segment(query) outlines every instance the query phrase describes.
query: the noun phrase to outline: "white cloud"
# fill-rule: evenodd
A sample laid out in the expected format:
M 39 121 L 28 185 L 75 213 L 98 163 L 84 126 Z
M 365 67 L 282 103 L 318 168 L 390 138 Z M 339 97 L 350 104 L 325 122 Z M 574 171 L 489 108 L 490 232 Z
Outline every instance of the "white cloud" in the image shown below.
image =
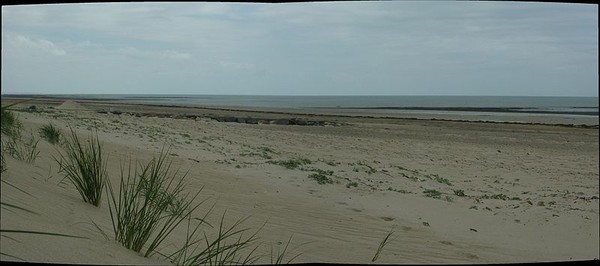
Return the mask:
M 184 53 L 170 50 L 165 51 L 161 52 L 161 55 L 166 58 L 176 60 L 184 60 L 192 58 L 190 57 L 192 56 L 188 53 Z
M 57 56 L 62 56 L 66 54 L 66 51 L 58 47 L 57 45 L 50 41 L 45 39 L 35 39 L 20 35 L 7 34 L 7 43 L 8 49 L 31 49 L 42 52 L 51 54 Z
M 11 73 L 27 69 L 36 62 L 40 67 L 40 73 L 68 69 L 73 73 L 81 73 L 81 84 L 89 84 L 94 77 L 103 76 L 102 82 L 138 84 L 135 75 L 118 73 L 139 73 L 143 80 L 153 79 L 146 85 L 158 87 L 161 78 L 171 85 L 175 79 L 185 86 L 199 85 L 219 91 L 227 85 L 231 90 L 241 87 L 263 88 L 272 94 L 281 88 L 297 87 L 298 94 L 308 87 L 316 93 L 325 88 L 333 94 L 360 90 L 365 87 L 395 88 L 398 84 L 418 91 L 423 88 L 448 87 L 452 84 L 430 75 L 449 77 L 457 87 L 486 88 L 488 83 L 501 84 L 506 82 L 497 76 L 511 76 L 513 84 L 538 84 L 538 92 L 559 82 L 587 89 L 597 84 L 597 9 L 579 5 L 561 4 L 466 2 L 358 2 L 266 4 L 214 3 L 121 3 L 38 5 L 2 7 L 2 55 L 10 54 L 10 60 L 2 58 L 3 67 L 12 66 Z M 464 82 L 475 73 L 484 81 Z M 583 69 L 586 73 L 574 75 L 576 69 Z M 538 76 L 522 74 L 537 70 Z M 146 73 L 162 73 L 160 77 Z
M 256 69 L 256 65 L 251 63 L 234 62 L 230 62 L 222 61 L 218 63 L 223 67 L 227 69 L 240 69 L 247 70 Z
M 118 48 L 117 53 L 131 57 L 139 59 L 160 59 L 181 60 L 186 60 L 192 58 L 191 54 L 171 50 L 157 51 L 142 50 L 134 47 L 128 46 L 130 47 Z

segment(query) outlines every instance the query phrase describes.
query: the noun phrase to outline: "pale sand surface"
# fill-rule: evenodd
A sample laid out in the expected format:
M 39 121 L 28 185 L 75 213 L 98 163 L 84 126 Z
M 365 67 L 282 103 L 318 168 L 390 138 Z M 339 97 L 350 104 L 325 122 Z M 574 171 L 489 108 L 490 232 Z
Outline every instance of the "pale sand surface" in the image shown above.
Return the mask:
M 269 254 L 269 245 L 284 242 L 293 234 L 291 255 L 303 252 L 294 262 L 324 262 L 369 263 L 379 243 L 390 229 L 395 228 L 393 239 L 384 249 L 377 263 L 489 263 L 582 260 L 599 258 L 599 218 L 598 129 L 576 128 L 540 125 L 518 125 L 415 120 L 310 116 L 346 123 L 340 126 L 310 126 L 225 123 L 205 118 L 178 119 L 95 113 L 95 110 L 231 114 L 278 118 L 291 116 L 284 113 L 248 113 L 220 110 L 153 107 L 98 103 L 50 101 L 43 103 L 23 103 L 25 108 L 32 104 L 47 112 L 16 112 L 27 129 L 36 131 L 50 121 L 66 133 L 70 124 L 83 136 L 95 126 L 108 154 L 109 176 L 114 185 L 119 181 L 119 164 L 131 157 L 146 161 L 159 153 L 164 143 L 173 144 L 169 156 L 180 169 L 188 171 L 189 190 L 203 189 L 200 198 L 209 200 L 197 214 L 202 214 L 212 203 L 216 204 L 211 220 L 215 222 L 225 209 L 230 221 L 252 214 L 244 225 L 257 229 L 265 224 L 259 235 L 265 244 L 258 251 L 262 254 Z M 59 184 L 63 177 L 53 159 L 58 148 L 41 139 L 39 145 L 40 155 L 33 165 L 5 156 L 9 168 L 1 177 L 30 195 L 2 183 L 2 202 L 20 205 L 38 214 L 2 209 L 1 228 L 52 232 L 82 236 L 88 239 L 12 234 L 1 237 L 1 252 L 30 261 L 76 263 L 166 264 L 159 256 L 145 258 L 114 243 L 107 201 L 97 208 L 85 203 L 70 183 Z M 309 177 L 308 167 L 334 171 L 333 178 L 340 183 L 320 185 Z M 291 170 L 267 161 L 306 157 L 312 164 Z M 184 230 L 179 230 L 163 248 L 166 252 L 185 238 Z M 424 189 L 435 189 L 443 193 L 440 199 L 425 197 Z M 109 235 L 108 241 L 93 225 L 91 219 Z M 507 200 L 483 197 L 499 194 L 509 196 Z M 449 180 L 452 186 L 435 180 L 436 175 Z M 456 196 L 453 190 L 464 190 L 465 197 Z M 357 182 L 357 187 L 346 187 L 349 182 Z M 2 254 L 1 260 L 16 260 Z M 268 255 L 261 262 L 269 263 Z

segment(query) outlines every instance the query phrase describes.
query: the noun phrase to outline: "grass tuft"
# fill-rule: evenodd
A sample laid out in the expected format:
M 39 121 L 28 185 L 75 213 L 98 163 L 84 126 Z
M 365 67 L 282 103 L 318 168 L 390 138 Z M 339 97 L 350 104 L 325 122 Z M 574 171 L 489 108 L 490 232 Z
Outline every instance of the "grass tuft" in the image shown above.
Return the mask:
M 465 197 L 467 195 L 463 192 L 465 191 L 460 189 L 458 190 L 454 190 L 454 194 L 457 196 L 461 197 Z
M 333 179 L 327 176 L 320 173 L 315 173 L 311 174 L 307 177 L 316 180 L 318 184 L 332 184 L 334 183 Z
M 55 127 L 50 123 L 51 124 L 46 125 L 41 128 L 40 129 L 40 135 L 50 143 L 55 144 L 59 143 L 61 134 L 60 130 Z
M 32 136 L 28 141 L 24 141 L 22 138 L 23 125 L 22 124 L 14 113 L 10 111 L 10 108 L 15 105 L 26 101 L 23 101 L 0 107 L 0 126 L 2 138 L 1 150 L 2 154 L 0 169 L 2 173 L 7 170 L 6 162 L 4 158 L 4 153 L 5 151 L 11 156 L 17 159 L 22 160 L 28 163 L 33 163 L 39 154 L 37 147 L 38 141 Z
M 252 248 L 257 239 L 257 234 L 262 228 L 260 228 L 254 233 L 246 237 L 243 234 L 251 229 L 248 228 L 238 228 L 248 217 L 240 219 L 227 229 L 224 225 L 225 211 L 221 218 L 218 231 L 215 237 L 211 239 L 204 232 L 200 238 L 199 230 L 201 222 L 190 232 L 190 223 L 191 219 L 188 218 L 188 232 L 185 244 L 177 251 L 166 257 L 173 263 L 179 265 L 243 265 L 255 263 L 260 257 L 254 254 L 259 245 Z M 245 250 L 249 250 L 248 254 L 243 254 Z
M 108 183 L 110 194 L 109 210 L 116 240 L 125 247 L 137 252 L 142 252 L 145 258 L 155 253 L 156 249 L 175 228 L 190 215 L 201 203 L 191 205 L 200 191 L 193 195 L 189 193 L 184 194 L 183 190 L 185 186 L 184 180 L 187 173 L 180 178 L 176 178 L 179 171 L 171 172 L 172 161 L 167 161 L 168 152 L 163 149 L 158 157 L 154 157 L 148 164 L 137 167 L 133 173 L 130 161 L 126 171 L 121 165 L 121 181 L 118 192 L 113 189 L 112 184 Z M 145 247 L 145 251 L 141 251 Z
M 385 237 L 379 245 L 373 258 L 372 257 L 372 262 L 374 262 L 378 259 L 381 252 L 385 246 L 389 243 L 388 241 L 390 236 L 394 233 L 393 229 L 390 230 L 390 231 Z
M 3 151 L 5 151 L 14 158 L 29 163 L 34 163 L 37 158 L 39 154 L 39 150 L 37 150 L 37 146 L 40 140 L 36 140 L 32 133 L 27 140 L 22 139 L 20 135 L 16 138 L 10 137 L 5 142 L 3 141 L 2 147 Z
M 424 190 L 423 192 L 427 197 L 431 197 L 434 198 L 439 199 L 442 193 L 434 189 L 426 189 L 428 190 Z
M 309 159 L 305 158 L 296 158 L 294 159 L 285 160 L 273 161 L 269 161 L 266 163 L 271 163 L 280 165 L 285 167 L 288 169 L 295 169 L 303 165 L 310 164 L 313 162 Z
M 2 106 L 0 109 L 0 123 L 1 133 L 11 138 L 18 139 L 20 136 L 21 131 L 23 127 L 22 123 L 18 119 L 13 112 L 8 109 L 18 103 L 13 103 L 13 104 Z
M 60 152 L 60 159 L 54 158 L 59 165 L 59 172 L 64 172 L 66 177 L 73 183 L 85 202 L 89 203 L 95 206 L 99 206 L 101 202 L 102 193 L 105 186 L 107 177 L 106 162 L 102 155 L 102 145 L 97 136 L 90 136 L 86 142 L 82 143 L 72 128 L 70 138 L 64 144 L 65 153 Z
M 358 187 L 358 183 L 356 182 L 351 182 L 347 184 L 346 187 L 349 188 L 354 187 Z
M 290 237 L 283 250 L 278 250 L 278 253 L 276 257 L 274 255 L 273 248 L 271 245 L 271 264 L 276 265 L 278 265 L 283 264 L 285 256 L 292 239 L 293 235 Z M 285 264 L 289 264 L 303 253 L 299 253 L 291 258 Z
M 3 146 L 5 145 L 1 144 L 0 145 L 0 173 L 2 173 L 6 171 L 7 169 L 6 165 L 6 161 L 4 157 L 4 153 Z

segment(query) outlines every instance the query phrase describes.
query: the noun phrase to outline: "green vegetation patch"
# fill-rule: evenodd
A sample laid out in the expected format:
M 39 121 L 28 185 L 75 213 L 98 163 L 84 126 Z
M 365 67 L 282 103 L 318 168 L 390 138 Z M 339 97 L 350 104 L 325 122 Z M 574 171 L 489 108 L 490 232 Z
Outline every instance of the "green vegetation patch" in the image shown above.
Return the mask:
M 61 134 L 60 130 L 55 127 L 50 123 L 51 124 L 45 125 L 38 131 L 40 131 L 40 135 L 50 143 L 55 144 L 59 143 Z
M 393 191 L 398 192 L 404 194 L 411 194 L 411 192 L 401 189 L 395 189 L 391 187 L 390 188 L 389 186 L 387 190 L 389 191 Z
M 438 176 L 440 175 L 434 174 L 430 174 L 432 175 L 428 175 L 427 177 L 434 180 L 439 183 L 445 184 L 449 186 L 453 186 L 449 180 L 449 179 Z
M 356 182 L 351 182 L 347 184 L 346 187 L 349 188 L 354 187 L 358 187 L 358 183 Z
M 465 191 L 460 189 L 458 190 L 454 190 L 454 194 L 457 196 L 461 197 L 465 197 L 467 195 L 463 192 Z
M 313 173 L 308 176 L 308 178 L 316 180 L 318 184 L 332 184 L 334 183 L 333 179 L 328 176 L 318 173 Z
M 301 170 L 306 171 L 311 171 L 316 172 L 323 175 L 329 175 L 329 176 L 333 175 L 334 171 L 332 170 L 324 170 L 316 168 L 301 168 Z
M 434 198 L 438 199 L 440 198 L 442 193 L 434 189 L 427 189 L 422 192 L 426 195 L 425 196 Z
M 0 110 L 0 123 L 1 133 L 11 138 L 19 138 L 21 131 L 23 127 L 21 123 L 13 112 L 8 109 L 15 104 L 10 105 L 2 106 Z
M 490 195 L 485 194 L 479 198 L 486 199 L 495 199 L 506 200 L 510 199 L 507 195 L 503 194 L 497 194 L 489 196 Z
M 285 167 L 289 169 L 295 169 L 303 165 L 310 164 L 313 162 L 309 159 L 303 158 L 297 158 L 293 159 L 286 160 L 272 161 L 268 161 L 267 163 L 277 164 Z

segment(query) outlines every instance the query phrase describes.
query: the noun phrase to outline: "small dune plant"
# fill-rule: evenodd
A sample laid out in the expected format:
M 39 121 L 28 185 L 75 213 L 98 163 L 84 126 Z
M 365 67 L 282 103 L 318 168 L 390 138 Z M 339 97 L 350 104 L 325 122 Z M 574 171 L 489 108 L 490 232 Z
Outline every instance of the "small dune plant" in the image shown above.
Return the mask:
M 0 109 L 0 126 L 2 135 L 6 136 L 13 139 L 19 139 L 21 131 L 23 127 L 21 123 L 13 112 L 8 109 L 18 103 L 13 103 L 13 104 L 2 106 Z
M 40 129 L 40 135 L 50 143 L 55 144 L 59 143 L 61 133 L 59 129 L 58 129 L 50 123 L 51 124 L 45 125 L 41 128 Z
M 380 244 L 379 245 L 373 258 L 372 257 L 372 262 L 375 262 L 379 257 L 384 247 L 389 243 L 390 237 L 393 233 L 394 233 L 393 228 L 384 238 Z
M 37 158 L 39 154 L 39 150 L 36 148 L 39 142 L 32 134 L 26 139 L 20 135 L 13 137 L 8 137 L 6 141 L 3 144 L 3 151 L 5 151 L 11 156 L 16 159 L 30 163 L 34 163 Z
M 0 109 L 0 125 L 2 137 L 2 152 L 6 151 L 12 157 L 29 163 L 33 163 L 39 155 L 37 148 L 38 141 L 32 135 L 26 139 L 22 137 L 23 125 L 12 111 L 10 111 L 10 107 L 23 102 L 18 102 L 8 105 L 2 106 Z
M 277 164 L 283 166 L 288 169 L 295 169 L 303 165 L 311 164 L 313 162 L 309 159 L 305 158 L 296 158 L 287 160 L 271 161 L 266 162 L 268 163 Z
M 224 225 L 225 217 L 225 211 L 219 222 L 218 230 L 214 236 L 208 237 L 205 231 L 199 229 L 203 222 L 199 223 L 191 230 L 190 221 L 192 220 L 188 218 L 188 228 L 186 241 L 183 246 L 167 257 L 173 263 L 177 265 L 243 265 L 254 264 L 261 256 L 254 254 L 259 246 L 258 241 L 257 234 L 262 228 L 260 228 L 252 234 L 244 237 L 244 233 L 250 230 L 250 228 L 240 228 L 241 224 L 250 217 L 246 217 L 238 220 L 232 225 L 227 227 Z M 282 261 L 285 254 L 285 250 L 279 253 L 276 261 Z
M 60 158 L 54 158 L 59 165 L 59 172 L 64 173 L 66 178 L 72 182 L 82 197 L 84 201 L 95 206 L 100 206 L 102 194 L 106 183 L 107 175 L 106 164 L 106 160 L 103 156 L 103 149 L 97 135 L 91 136 L 85 141 L 81 141 L 73 129 L 71 129 L 71 135 L 64 143 L 64 152 L 60 152 Z
M 180 223 L 189 218 L 191 214 L 201 203 L 193 203 L 200 192 L 192 193 L 184 193 L 185 185 L 184 181 L 186 174 L 178 178 L 178 171 L 171 171 L 171 161 L 167 161 L 168 151 L 163 150 L 158 157 L 154 157 L 150 162 L 144 165 L 140 163 L 132 172 L 132 165 L 130 160 L 128 167 L 121 166 L 121 182 L 117 190 L 108 182 L 109 200 L 109 210 L 115 235 L 115 239 L 125 247 L 134 251 L 141 252 L 145 258 L 155 253 L 156 249 L 165 239 Z
M 437 190 L 433 189 L 427 189 L 422 192 L 426 195 L 425 196 L 434 198 L 439 199 L 440 199 L 442 193 Z
M 284 250 L 279 249 L 277 252 L 277 255 L 274 255 L 274 250 L 272 246 L 271 247 L 271 257 L 270 255 L 271 260 L 271 264 L 275 265 L 279 265 L 284 263 L 289 264 L 295 259 L 303 254 L 299 253 L 294 256 L 288 260 L 284 262 L 284 259 L 293 236 L 290 236 L 290 237 L 283 249 Z
M 6 167 L 6 162 L 4 157 L 4 153 L 3 149 L 0 148 L 0 154 L 1 158 L 0 165 L 0 172 L 4 172 L 8 169 Z
M 334 182 L 335 181 L 331 178 L 323 174 L 319 173 L 313 173 L 308 176 L 308 178 L 316 180 L 318 184 L 333 184 Z

